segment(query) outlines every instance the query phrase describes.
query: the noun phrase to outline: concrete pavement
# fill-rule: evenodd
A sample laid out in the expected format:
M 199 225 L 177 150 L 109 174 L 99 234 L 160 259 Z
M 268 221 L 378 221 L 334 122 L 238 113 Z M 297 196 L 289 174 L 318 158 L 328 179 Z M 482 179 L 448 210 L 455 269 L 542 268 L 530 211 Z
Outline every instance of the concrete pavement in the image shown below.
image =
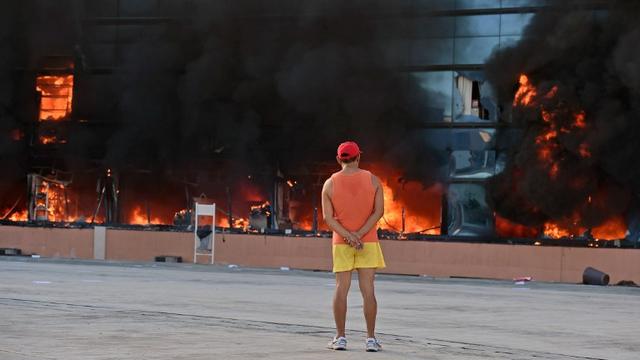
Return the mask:
M 332 274 L 319 272 L 282 271 L 183 264 L 109 263 L 2 257 L 0 263 L 0 360 L 47 359 L 356 359 L 637 359 L 640 351 L 640 289 L 535 283 L 520 286 L 507 282 L 378 275 L 377 287 L 379 306 L 378 331 L 385 350 L 381 354 L 365 353 L 361 299 L 354 280 L 349 301 L 348 330 L 349 352 L 331 352 L 324 347 L 333 334 L 330 300 L 333 288 Z

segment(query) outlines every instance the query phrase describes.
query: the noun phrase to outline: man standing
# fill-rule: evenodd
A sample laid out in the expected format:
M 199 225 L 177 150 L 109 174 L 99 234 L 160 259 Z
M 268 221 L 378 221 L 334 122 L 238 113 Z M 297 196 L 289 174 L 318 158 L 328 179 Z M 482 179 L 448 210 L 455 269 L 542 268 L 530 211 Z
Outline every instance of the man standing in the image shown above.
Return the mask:
M 343 170 L 333 174 L 325 183 L 322 192 L 323 215 L 326 223 L 333 231 L 333 271 L 336 275 L 336 288 L 333 301 L 333 310 L 337 333 L 329 347 L 334 350 L 346 350 L 347 342 L 345 335 L 345 327 L 347 307 L 347 297 L 351 282 L 351 275 L 354 268 L 358 273 L 358 281 L 364 304 L 364 313 L 367 329 L 366 351 L 375 352 L 381 350 L 381 345 L 375 337 L 375 326 L 377 311 L 377 305 L 374 289 L 375 270 L 386 267 L 378 240 L 376 225 L 384 213 L 384 201 L 383 192 L 379 179 L 368 171 L 359 168 L 361 150 L 355 142 L 348 141 L 339 145 L 336 158 Z

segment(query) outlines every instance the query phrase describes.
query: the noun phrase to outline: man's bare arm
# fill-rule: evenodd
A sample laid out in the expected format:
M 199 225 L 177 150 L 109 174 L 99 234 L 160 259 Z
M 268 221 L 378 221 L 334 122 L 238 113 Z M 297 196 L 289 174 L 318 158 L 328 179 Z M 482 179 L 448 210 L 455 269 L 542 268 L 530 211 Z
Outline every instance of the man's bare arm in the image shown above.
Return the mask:
M 360 246 L 360 242 L 358 237 L 354 234 L 350 232 L 339 223 L 334 217 L 334 211 L 330 196 L 332 189 L 332 183 L 330 178 L 325 183 L 322 190 L 322 210 L 324 219 L 330 229 L 334 231 L 344 238 L 350 245 L 356 247 Z
M 384 214 L 384 195 L 382 187 L 380 182 L 377 177 L 373 176 L 372 179 L 376 190 L 375 197 L 374 210 L 373 212 L 364 224 L 356 233 L 358 238 L 362 238 L 366 234 L 373 228 Z

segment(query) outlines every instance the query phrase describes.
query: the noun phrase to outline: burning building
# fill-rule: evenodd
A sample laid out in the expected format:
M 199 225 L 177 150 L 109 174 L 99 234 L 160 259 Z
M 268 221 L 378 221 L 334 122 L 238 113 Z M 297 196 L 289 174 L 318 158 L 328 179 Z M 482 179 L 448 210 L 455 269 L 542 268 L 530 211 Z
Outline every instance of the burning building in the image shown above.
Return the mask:
M 521 41 L 513 47 L 495 53 L 487 63 L 486 72 L 505 108 L 504 119 L 512 124 L 508 137 L 503 137 L 503 143 L 509 156 L 503 172 L 491 180 L 491 200 L 496 211 L 502 217 L 500 230 L 509 233 L 516 223 L 537 232 L 546 238 L 583 238 L 596 239 L 589 245 L 602 246 L 596 240 L 627 239 L 627 243 L 637 245 L 637 201 L 634 194 L 637 183 L 631 166 L 638 152 L 632 144 L 636 126 L 633 119 L 637 109 L 634 98 L 633 74 L 628 72 L 635 62 L 628 51 L 629 41 L 637 37 L 638 27 L 633 18 L 640 9 L 637 5 L 622 1 L 613 1 L 594 9 L 594 4 L 572 2 L 563 7 L 540 12 L 527 28 Z
M 3 174 L 0 180 L 0 215 L 4 221 L 26 221 L 39 224 L 62 223 L 79 225 L 99 223 L 179 228 L 190 224 L 193 205 L 201 197 L 218 204 L 217 226 L 242 231 L 279 231 L 291 229 L 314 234 L 326 230 L 319 212 L 322 183 L 335 169 L 334 146 L 345 139 L 356 139 L 365 150 L 364 165 L 381 177 L 386 199 L 386 214 L 379 224 L 381 237 L 405 239 L 445 239 L 548 238 L 623 239 L 633 225 L 627 182 L 605 175 L 623 171 L 609 162 L 593 173 L 606 147 L 589 133 L 598 111 L 572 93 L 563 78 L 549 76 L 557 71 L 569 71 L 554 61 L 533 63 L 536 38 L 552 36 L 540 25 L 564 5 L 557 3 L 494 1 L 387 2 L 299 1 L 207 1 L 201 0 L 124 2 L 116 0 L 50 2 L 31 0 L 3 6 L 2 87 Z M 556 202 L 541 204 L 535 197 L 557 196 L 563 188 L 580 189 L 566 192 L 571 206 Z M 608 14 L 607 2 L 590 2 L 587 13 Z M 538 169 L 536 173 L 523 170 L 523 160 Z M 541 191 L 524 194 L 524 188 L 538 185 Z M 578 178 L 568 180 L 564 174 L 573 172 Z

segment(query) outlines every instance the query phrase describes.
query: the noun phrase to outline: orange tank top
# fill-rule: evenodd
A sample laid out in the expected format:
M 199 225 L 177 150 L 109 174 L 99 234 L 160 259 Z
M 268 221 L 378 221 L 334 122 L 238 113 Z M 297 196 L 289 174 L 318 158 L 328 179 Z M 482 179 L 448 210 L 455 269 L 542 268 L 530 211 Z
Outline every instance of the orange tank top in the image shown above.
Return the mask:
M 334 211 L 334 218 L 344 227 L 350 231 L 356 231 L 360 229 L 375 209 L 375 196 L 376 190 L 372 182 L 372 174 L 368 171 L 364 170 L 360 170 L 351 174 L 335 173 L 331 176 L 332 182 L 332 193 L 330 197 Z M 378 242 L 376 225 L 361 239 L 364 242 Z M 333 234 L 333 244 L 345 244 L 344 238 L 335 232 Z

